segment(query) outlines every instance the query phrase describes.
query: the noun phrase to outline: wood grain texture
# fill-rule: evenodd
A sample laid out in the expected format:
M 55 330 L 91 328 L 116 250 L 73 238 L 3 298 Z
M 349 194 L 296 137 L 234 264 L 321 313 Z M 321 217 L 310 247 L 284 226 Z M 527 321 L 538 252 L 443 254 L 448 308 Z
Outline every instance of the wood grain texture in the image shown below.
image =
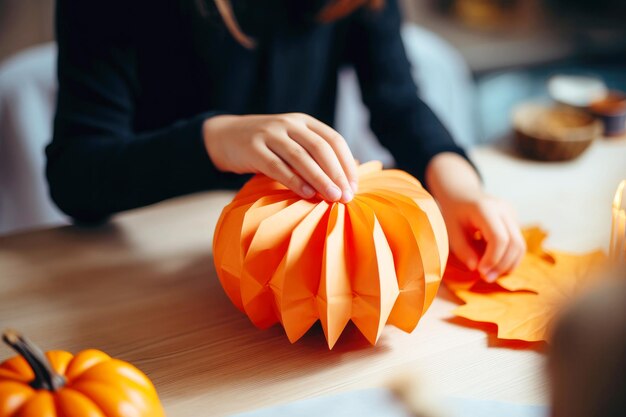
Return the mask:
M 543 354 L 532 346 L 498 342 L 478 325 L 468 327 L 449 313 L 456 306 L 450 295 L 443 290 L 416 330 L 410 335 L 388 326 L 376 347 L 371 347 L 354 327 L 349 327 L 333 350 L 329 352 L 319 325 L 292 346 L 279 326 L 260 332 L 228 301 L 216 277 L 211 258 L 212 232 L 221 209 L 233 196 L 228 193 L 208 193 L 186 197 L 117 216 L 111 223 L 94 229 L 64 227 L 31 232 L 0 238 L 0 327 L 17 327 L 45 349 L 63 349 L 74 351 L 94 347 L 137 365 L 154 381 L 170 417 L 210 415 L 216 416 L 353 388 L 383 384 L 399 372 L 412 372 L 433 396 L 452 395 L 527 403 L 545 403 L 547 386 L 543 378 Z M 626 142 L 598 143 L 579 161 L 563 165 L 532 163 L 511 158 L 491 149 L 480 149 L 472 153 L 491 192 L 508 197 L 521 212 L 523 221 L 540 221 L 551 231 L 553 243 L 575 240 L 583 247 L 608 240 L 609 200 L 603 201 L 605 193 L 611 195 L 612 180 L 626 176 Z M 2 346 L 0 359 L 12 354 Z M 584 222 L 597 216 L 599 222 Z M 575 234 L 568 230 L 578 224 Z

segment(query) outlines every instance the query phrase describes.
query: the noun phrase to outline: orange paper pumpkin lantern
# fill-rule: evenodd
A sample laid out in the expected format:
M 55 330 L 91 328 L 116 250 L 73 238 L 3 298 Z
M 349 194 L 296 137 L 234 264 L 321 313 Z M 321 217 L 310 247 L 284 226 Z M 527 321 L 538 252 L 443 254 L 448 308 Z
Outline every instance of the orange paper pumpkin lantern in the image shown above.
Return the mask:
M 376 343 L 385 324 L 391 324 L 407 332 L 411 332 L 430 305 L 437 291 L 448 256 L 448 239 L 443 219 L 436 203 L 415 178 L 400 170 L 383 170 L 379 161 L 359 165 L 359 189 L 353 200 L 348 204 L 328 202 L 318 198 L 304 200 L 274 180 L 259 174 L 246 184 L 223 211 L 216 227 L 213 245 L 214 261 L 221 284 L 232 302 L 260 329 L 281 322 L 291 343 L 299 339 L 319 318 L 330 349 L 334 345 L 350 319 L 372 344 Z
M 50 351 L 45 354 L 20 335 L 12 331 L 6 331 L 3 337 L 4 341 L 20 354 L 0 364 L 0 417 L 163 417 L 164 413 L 155 389 L 151 382 L 140 370 L 125 362 L 112 358 L 99 350 L 86 350 L 74 355 L 64 351 Z

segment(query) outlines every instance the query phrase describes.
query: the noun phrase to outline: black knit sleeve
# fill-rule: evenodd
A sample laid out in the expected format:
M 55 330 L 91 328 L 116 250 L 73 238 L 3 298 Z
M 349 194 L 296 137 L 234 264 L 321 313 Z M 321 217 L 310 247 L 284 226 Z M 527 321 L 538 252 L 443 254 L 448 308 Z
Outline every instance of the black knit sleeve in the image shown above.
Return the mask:
M 205 150 L 202 135 L 202 125 L 205 119 L 219 113 L 210 111 L 154 131 L 136 133 L 132 124 L 138 86 L 136 75 L 136 53 L 131 30 L 133 13 L 124 4 L 134 3 L 115 0 L 99 4 L 97 9 L 92 3 L 75 0 L 58 0 L 56 28 L 58 47 L 58 79 L 59 87 L 52 143 L 46 148 L 47 160 L 46 173 L 52 198 L 65 213 L 80 221 L 99 221 L 116 212 L 157 202 L 164 199 L 196 191 L 223 186 L 234 180 L 233 175 L 219 172 L 213 165 Z
M 451 152 L 456 153 L 468 159 L 464 150 L 456 144 L 450 134 L 430 108 L 419 97 L 417 87 L 411 75 L 411 67 L 406 55 L 400 33 L 401 18 L 396 0 L 387 0 L 382 10 L 360 10 L 352 19 L 349 26 L 347 53 L 356 70 L 364 102 L 370 110 L 370 125 L 383 146 L 389 149 L 396 161 L 397 167 L 407 171 L 423 181 L 426 168 L 430 160 L 436 155 L 443 152 Z

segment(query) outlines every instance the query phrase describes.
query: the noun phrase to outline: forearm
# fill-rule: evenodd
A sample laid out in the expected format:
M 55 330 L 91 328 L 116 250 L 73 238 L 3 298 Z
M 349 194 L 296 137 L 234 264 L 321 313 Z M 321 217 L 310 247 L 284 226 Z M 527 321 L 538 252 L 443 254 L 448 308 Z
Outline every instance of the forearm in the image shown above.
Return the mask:
M 482 184 L 479 176 L 474 167 L 469 163 L 467 159 L 456 153 L 448 152 L 444 152 L 434 156 L 427 165 L 425 175 L 426 186 L 437 200 L 447 202 L 452 199 L 459 201 L 470 201 L 478 196 L 482 194 Z

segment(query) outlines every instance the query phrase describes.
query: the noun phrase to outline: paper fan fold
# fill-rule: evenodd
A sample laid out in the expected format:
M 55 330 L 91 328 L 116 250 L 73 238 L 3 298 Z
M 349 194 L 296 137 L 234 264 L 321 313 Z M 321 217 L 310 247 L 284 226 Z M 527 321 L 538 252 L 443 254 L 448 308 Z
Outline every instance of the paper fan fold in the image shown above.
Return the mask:
M 443 219 L 436 203 L 415 178 L 400 170 L 383 170 L 380 162 L 370 162 L 359 166 L 359 189 L 354 199 L 348 204 L 327 202 L 318 198 L 305 200 L 266 176 L 258 175 L 251 179 L 224 209 L 217 223 L 213 245 L 214 261 L 219 279 L 228 297 L 258 328 L 265 328 L 281 322 L 290 341 L 295 343 L 318 319 L 322 325 L 329 347 L 333 347 L 350 319 L 370 342 L 375 345 L 386 323 L 408 332 L 412 331 L 432 302 L 439 286 L 448 255 L 448 239 Z

